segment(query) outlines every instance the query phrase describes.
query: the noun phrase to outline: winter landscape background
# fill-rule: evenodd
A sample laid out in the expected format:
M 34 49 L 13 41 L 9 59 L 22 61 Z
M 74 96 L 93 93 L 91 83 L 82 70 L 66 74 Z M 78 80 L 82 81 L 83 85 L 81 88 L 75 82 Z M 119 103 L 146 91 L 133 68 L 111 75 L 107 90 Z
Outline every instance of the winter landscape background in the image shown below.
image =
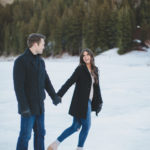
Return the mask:
M 103 53 L 95 58 L 96 64 L 99 68 L 100 72 L 100 81 L 102 97 L 104 102 L 103 109 L 97 118 L 93 112 L 92 114 L 92 124 L 90 132 L 85 145 L 86 150 L 150 150 L 150 76 L 150 49 L 146 52 L 140 52 L 134 51 L 119 57 L 115 48 L 111 50 Z M 0 150 L 15 150 L 17 138 L 19 133 L 20 117 L 17 113 L 17 103 L 13 88 L 12 71 L 14 58 L 5 58 L 1 57 L 0 60 L 0 132 Z M 68 115 L 68 111 L 74 87 L 73 85 L 64 96 L 60 105 L 56 106 L 53 105 L 51 99 L 47 96 L 45 103 L 45 123 L 46 129 L 45 146 L 47 147 L 49 143 L 53 142 L 62 131 L 72 123 L 72 117 Z M 54 86 L 57 91 L 61 86 L 70 76 L 79 62 L 79 58 L 66 55 L 61 58 L 51 58 L 45 59 L 47 71 Z M 75 150 L 77 143 L 79 131 L 64 141 L 60 146 L 59 150 Z M 33 135 L 29 144 L 29 150 L 33 150 Z

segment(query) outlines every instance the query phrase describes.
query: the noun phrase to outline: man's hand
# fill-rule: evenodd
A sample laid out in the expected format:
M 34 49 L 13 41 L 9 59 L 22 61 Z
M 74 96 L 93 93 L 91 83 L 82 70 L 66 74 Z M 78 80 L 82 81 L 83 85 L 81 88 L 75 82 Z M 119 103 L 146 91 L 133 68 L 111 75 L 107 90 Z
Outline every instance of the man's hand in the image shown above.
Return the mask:
M 56 95 L 53 100 L 53 104 L 56 105 L 60 103 L 61 103 L 61 97 Z

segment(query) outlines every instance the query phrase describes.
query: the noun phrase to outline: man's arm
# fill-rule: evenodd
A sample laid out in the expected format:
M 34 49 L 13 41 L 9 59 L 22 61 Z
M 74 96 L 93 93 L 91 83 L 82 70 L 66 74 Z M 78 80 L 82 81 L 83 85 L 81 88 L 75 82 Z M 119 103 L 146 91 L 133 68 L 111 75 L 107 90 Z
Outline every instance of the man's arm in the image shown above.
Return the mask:
M 19 59 L 17 59 L 14 64 L 13 72 L 13 76 L 14 86 L 15 92 L 17 99 L 19 107 L 19 113 L 23 114 L 21 115 L 29 116 L 31 112 L 30 111 L 27 100 L 24 89 L 25 75 L 25 69 L 23 64 L 21 60 Z
M 46 76 L 45 81 L 45 88 L 47 92 L 52 99 L 53 100 L 53 104 L 56 105 L 61 102 L 61 98 L 58 96 L 57 95 L 50 80 L 48 75 L 46 71 L 45 72 Z
M 51 98 L 54 99 L 55 95 L 56 97 L 56 92 L 55 91 L 52 84 L 46 71 L 45 72 L 46 76 L 45 81 L 45 88 Z

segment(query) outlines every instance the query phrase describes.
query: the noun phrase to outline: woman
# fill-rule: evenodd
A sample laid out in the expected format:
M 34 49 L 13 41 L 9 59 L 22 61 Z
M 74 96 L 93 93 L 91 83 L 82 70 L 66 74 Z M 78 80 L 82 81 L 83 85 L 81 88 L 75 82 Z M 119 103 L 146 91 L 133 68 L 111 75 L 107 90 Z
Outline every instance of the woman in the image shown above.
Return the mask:
M 91 124 L 91 111 L 95 111 L 97 116 L 100 111 L 101 110 L 103 101 L 102 101 L 99 83 L 98 70 L 98 69 L 95 65 L 94 60 L 94 56 L 91 50 L 87 49 L 83 49 L 80 55 L 80 63 L 78 67 L 77 67 L 72 75 L 61 88 L 57 93 L 61 98 L 71 86 L 73 83 L 77 83 L 76 84 L 71 104 L 69 111 L 69 114 L 73 116 L 73 121 L 72 125 L 68 128 L 49 146 L 47 150 L 57 150 L 58 147 L 61 142 L 72 134 L 77 131 L 82 127 L 81 131 L 80 131 L 78 143 L 77 150 L 82 150 L 89 131 Z

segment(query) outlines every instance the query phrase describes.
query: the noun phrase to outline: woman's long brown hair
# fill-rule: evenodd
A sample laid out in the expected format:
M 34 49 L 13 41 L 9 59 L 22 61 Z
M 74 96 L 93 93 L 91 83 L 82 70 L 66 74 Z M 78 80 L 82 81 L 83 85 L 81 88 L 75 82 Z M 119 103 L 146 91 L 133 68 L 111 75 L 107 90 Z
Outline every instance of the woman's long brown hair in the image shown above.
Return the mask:
M 87 49 L 83 49 L 80 54 L 80 65 L 86 65 L 83 59 L 83 54 L 85 51 L 90 55 L 91 59 L 91 73 L 94 78 L 95 83 L 98 84 L 98 71 L 96 65 L 95 67 L 94 55 L 92 51 L 90 49 L 86 48 Z

